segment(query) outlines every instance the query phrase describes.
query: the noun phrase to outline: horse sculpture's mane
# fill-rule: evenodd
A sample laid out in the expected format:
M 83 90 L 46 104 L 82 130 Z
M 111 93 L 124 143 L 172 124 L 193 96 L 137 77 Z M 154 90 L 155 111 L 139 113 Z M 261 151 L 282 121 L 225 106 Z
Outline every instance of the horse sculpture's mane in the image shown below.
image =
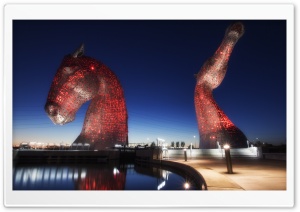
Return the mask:
M 200 148 L 203 149 L 217 148 L 217 141 L 220 145 L 229 144 L 234 148 L 238 148 L 247 147 L 247 139 L 241 130 L 236 127 L 219 107 L 213 97 L 212 91 L 220 85 L 226 75 L 228 60 L 235 45 L 244 32 L 244 27 L 242 23 L 238 22 L 227 28 L 224 39 L 214 55 L 206 61 L 199 72 L 196 76 L 197 81 L 194 98 L 200 136 Z
M 87 110 L 82 131 L 73 144 L 89 144 L 91 149 L 104 149 L 119 144 L 128 145 L 128 129 L 127 120 L 128 118 L 123 89 L 116 75 L 106 66 L 102 63 L 92 58 L 83 55 L 84 47 L 83 45 L 71 55 L 65 56 L 55 76 L 50 89 L 45 107 L 45 110 L 52 121 L 56 124 L 62 125 L 74 120 L 76 112 L 84 102 L 92 100 Z

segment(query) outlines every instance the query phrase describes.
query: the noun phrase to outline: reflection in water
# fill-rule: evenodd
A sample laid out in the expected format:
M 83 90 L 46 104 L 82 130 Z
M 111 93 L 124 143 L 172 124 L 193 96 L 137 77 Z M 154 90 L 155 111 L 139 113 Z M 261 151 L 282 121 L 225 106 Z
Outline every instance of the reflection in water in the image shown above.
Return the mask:
M 78 181 L 76 190 L 124 190 L 125 183 L 126 179 L 126 172 L 123 171 L 125 170 L 119 171 L 119 169 L 115 167 L 107 167 L 99 169 L 99 167 L 94 167 L 86 170 L 86 176 Z
M 136 166 L 138 165 L 134 166 L 134 170 L 138 176 L 134 179 L 137 183 L 140 180 L 144 181 L 138 183 L 143 184 L 143 190 L 198 190 L 197 186 L 195 184 L 192 179 L 185 174 L 181 174 L 182 176 L 174 172 L 176 170 L 171 170 L 162 169 L 161 167 L 148 165 L 144 166 Z M 137 184 L 129 186 L 132 188 L 126 190 L 138 190 L 138 184 Z M 128 169 L 127 172 L 127 178 L 126 183 L 130 182 L 130 177 L 128 177 Z M 205 186 L 201 188 L 199 189 L 204 191 L 205 187 Z M 199 183 L 204 185 L 204 181 Z M 189 186 L 187 187 L 184 185 L 188 184 Z M 144 176 L 141 178 L 139 177 Z
M 53 165 L 46 165 L 22 166 L 18 166 L 14 168 L 13 185 L 13 189 L 18 190 L 124 190 L 124 188 L 126 177 L 126 170 L 118 168 L 116 164 L 108 163 L 110 164 L 103 164 L 92 166 L 87 166 L 61 165 L 57 166 Z
M 105 164 L 91 165 L 29 165 L 16 166 L 13 170 L 13 189 L 16 190 L 178 190 L 187 189 L 185 186 L 187 179 L 167 170 L 162 169 L 158 167 L 154 167 L 150 166 L 146 167 L 130 164 L 106 163 Z M 193 182 L 189 180 L 189 190 L 197 189 Z
M 155 177 L 155 178 L 157 182 L 157 190 L 161 190 L 165 187 L 166 183 L 166 181 L 168 181 L 169 174 L 172 173 L 167 170 L 162 169 L 157 167 L 147 166 L 146 167 L 142 166 L 135 166 L 134 168 L 136 172 L 141 174 L 150 176 Z

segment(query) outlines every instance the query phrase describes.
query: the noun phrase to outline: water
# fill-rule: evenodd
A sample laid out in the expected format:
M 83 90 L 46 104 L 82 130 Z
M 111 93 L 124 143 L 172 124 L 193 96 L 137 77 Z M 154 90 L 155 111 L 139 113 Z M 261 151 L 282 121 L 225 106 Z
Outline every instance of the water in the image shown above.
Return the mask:
M 144 166 L 132 164 L 104 163 L 106 164 L 88 165 L 18 165 L 13 168 L 13 190 L 201 190 L 188 176 L 176 173 L 173 169 L 172 171 L 156 166 Z

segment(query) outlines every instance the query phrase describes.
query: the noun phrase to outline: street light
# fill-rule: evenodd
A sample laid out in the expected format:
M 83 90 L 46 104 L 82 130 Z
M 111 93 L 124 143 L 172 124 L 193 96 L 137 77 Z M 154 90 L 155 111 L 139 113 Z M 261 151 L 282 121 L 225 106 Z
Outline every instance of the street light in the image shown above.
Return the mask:
M 194 134 L 194 139 L 195 147 L 196 149 L 196 138 L 195 140 L 196 136 Z
M 225 150 L 225 156 L 226 160 L 227 168 L 228 173 L 231 174 L 233 173 L 232 168 L 232 163 L 230 153 L 230 146 L 227 144 L 226 143 L 223 147 Z
M 184 150 L 184 156 L 186 162 L 187 160 L 187 153 L 185 148 Z

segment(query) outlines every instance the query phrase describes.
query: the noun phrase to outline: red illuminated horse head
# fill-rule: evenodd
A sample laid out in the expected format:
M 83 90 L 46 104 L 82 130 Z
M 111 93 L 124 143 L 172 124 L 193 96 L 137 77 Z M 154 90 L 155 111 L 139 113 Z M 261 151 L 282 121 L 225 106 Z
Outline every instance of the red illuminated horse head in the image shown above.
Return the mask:
M 84 47 L 82 44 L 73 54 L 65 56 L 54 78 L 50 89 L 45 107 L 46 112 L 54 124 L 63 125 L 74 120 L 76 113 L 83 103 L 92 100 L 87 111 L 82 131 L 74 143 L 85 143 L 89 144 L 95 149 L 101 149 L 113 146 L 115 144 L 127 144 L 128 133 L 127 118 L 127 111 L 122 87 L 116 75 L 107 67 L 102 63 L 92 58 L 83 55 Z

